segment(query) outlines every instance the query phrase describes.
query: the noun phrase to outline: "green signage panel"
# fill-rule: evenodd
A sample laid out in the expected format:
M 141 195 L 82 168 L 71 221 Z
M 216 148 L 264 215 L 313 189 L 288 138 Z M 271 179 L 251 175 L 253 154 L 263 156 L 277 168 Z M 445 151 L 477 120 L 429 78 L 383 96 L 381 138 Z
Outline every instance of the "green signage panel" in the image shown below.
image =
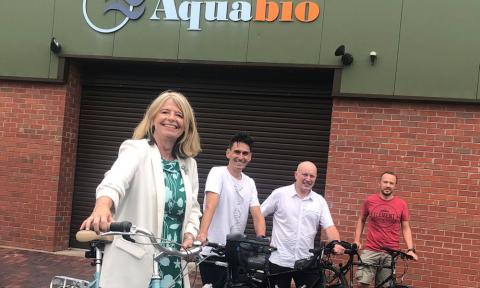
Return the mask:
M 398 68 L 395 95 L 414 95 L 422 97 L 469 99 L 476 99 L 478 76 L 478 72 L 480 61 L 478 54 L 480 50 L 480 1 L 470 0 L 459 0 L 455 1 L 447 0 L 404 0 L 403 15 L 398 60 Z
M 99 0 L 18 0 L 0 2 L 0 54 L 0 78 L 24 78 L 62 81 L 63 65 L 69 58 L 126 59 L 149 61 L 195 61 L 225 63 L 244 63 L 268 65 L 309 65 L 342 68 L 339 95 L 364 95 L 476 101 L 480 96 L 480 60 L 476 55 L 480 48 L 480 1 L 472 0 L 295 0 L 224 0 L 125 0 L 121 1 Z M 351 65 L 345 65 L 334 53 L 342 44 L 345 48 L 343 54 L 351 54 L 353 58 Z M 61 46 L 61 51 L 52 51 L 49 44 L 53 36 Z
M 353 55 L 353 63 L 349 66 L 345 66 L 342 72 L 342 81 L 340 89 L 340 93 L 349 93 L 393 95 L 401 15 L 402 0 L 364 0 L 360 1 L 342 0 L 326 0 L 322 43 L 320 55 L 320 64 L 327 65 L 342 65 L 340 56 L 335 56 L 336 49 L 341 45 L 345 45 L 345 52 Z M 370 54 L 376 54 L 375 62 L 371 62 Z
M 62 44 L 62 55 L 85 55 L 90 57 L 101 56 L 112 56 L 114 38 L 114 34 L 109 34 L 96 32 L 88 25 L 88 21 L 100 29 L 109 29 L 116 26 L 115 18 L 120 17 L 119 13 L 112 11 L 104 12 L 106 1 L 55 0 L 55 11 L 53 35 Z
M 478 76 L 477 85 L 476 92 L 477 90 L 476 99 L 478 101 L 480 101 L 480 63 L 479 65 Z
M 132 11 L 139 11 L 140 17 L 134 20 L 129 20 L 115 35 L 113 57 L 124 57 L 141 59 L 175 60 L 177 59 L 179 47 L 179 39 L 180 21 L 164 21 L 165 11 L 164 13 L 163 1 L 155 0 L 146 0 L 138 6 L 133 7 Z M 125 16 L 116 18 L 117 27 L 126 19 Z M 174 6 L 178 6 L 179 1 L 170 3 L 175 3 Z
M 249 16 L 247 12 L 251 5 L 251 1 L 244 1 L 241 4 L 237 1 L 230 0 L 218 2 L 212 1 L 202 3 L 204 14 L 199 16 L 199 24 L 197 25 L 191 21 L 182 21 L 180 32 L 179 59 L 192 60 L 215 61 L 240 62 L 245 62 L 246 58 L 250 20 L 246 21 Z
M 319 60 L 319 52 L 322 35 L 324 0 L 316 1 L 295 0 L 293 1 L 274 1 L 256 0 L 254 10 L 253 19 L 250 25 L 247 60 L 249 62 L 285 63 L 298 64 L 318 64 Z
M 50 58 L 53 56 L 49 48 L 53 22 L 54 0 L 33 1 L 23 0 L 17 0 L 13 3 L 12 1 L 0 1 L 0 76 L 13 77 L 40 78 L 48 79 L 49 75 L 49 68 Z

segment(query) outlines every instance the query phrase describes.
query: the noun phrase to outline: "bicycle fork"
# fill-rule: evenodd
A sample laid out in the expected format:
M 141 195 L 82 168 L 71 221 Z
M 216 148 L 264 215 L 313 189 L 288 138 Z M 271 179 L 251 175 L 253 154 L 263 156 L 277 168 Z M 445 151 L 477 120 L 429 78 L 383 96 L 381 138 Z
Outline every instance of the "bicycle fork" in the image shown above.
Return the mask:
M 93 274 L 94 284 L 95 285 L 91 287 L 98 288 L 100 288 L 100 273 L 102 269 L 102 251 L 100 248 L 96 247 L 95 248 L 95 274 Z
M 93 281 L 89 284 L 88 288 L 100 288 L 99 284 L 100 280 L 100 276 L 101 270 L 102 260 L 103 254 L 102 249 L 98 246 L 100 245 L 96 245 L 95 248 L 95 258 L 94 262 L 95 266 L 95 271 L 93 277 Z
M 150 283 L 149 288 L 161 288 L 160 284 L 161 284 L 162 277 L 160 274 L 159 264 L 159 260 L 162 258 L 164 253 L 162 252 L 159 253 L 155 252 L 154 251 L 153 257 L 154 261 L 153 262 L 153 272 Z

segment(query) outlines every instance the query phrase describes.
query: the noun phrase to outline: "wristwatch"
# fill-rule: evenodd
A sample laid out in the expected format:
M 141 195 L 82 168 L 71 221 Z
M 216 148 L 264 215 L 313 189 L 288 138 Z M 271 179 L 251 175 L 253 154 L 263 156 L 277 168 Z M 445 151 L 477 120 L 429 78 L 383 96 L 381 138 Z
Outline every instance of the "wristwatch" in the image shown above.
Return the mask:
M 415 253 L 416 253 L 416 249 L 414 248 L 411 248 L 407 249 L 406 253 L 407 251 L 407 253 L 411 251 Z

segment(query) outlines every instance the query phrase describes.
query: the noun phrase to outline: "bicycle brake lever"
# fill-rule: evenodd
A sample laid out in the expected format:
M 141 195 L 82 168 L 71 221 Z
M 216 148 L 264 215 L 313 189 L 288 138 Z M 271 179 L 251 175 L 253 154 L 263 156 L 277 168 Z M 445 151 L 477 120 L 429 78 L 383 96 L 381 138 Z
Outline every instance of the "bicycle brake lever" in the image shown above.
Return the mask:
M 137 243 L 136 242 L 130 235 L 122 235 L 122 238 L 133 243 Z

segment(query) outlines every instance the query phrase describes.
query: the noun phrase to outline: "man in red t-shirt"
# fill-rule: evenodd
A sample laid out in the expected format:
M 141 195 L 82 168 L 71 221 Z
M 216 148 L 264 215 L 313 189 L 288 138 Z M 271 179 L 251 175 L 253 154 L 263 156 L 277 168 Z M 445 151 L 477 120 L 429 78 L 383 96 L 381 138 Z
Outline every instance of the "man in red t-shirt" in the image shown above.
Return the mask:
M 402 232 L 407 248 L 407 254 L 411 255 L 416 261 L 418 258 L 413 243 L 411 230 L 409 222 L 409 213 L 407 205 L 405 201 L 393 195 L 397 181 L 397 176 L 392 172 L 384 172 L 381 176 L 380 189 L 380 193 L 368 196 L 361 207 L 361 211 L 356 226 L 354 242 L 358 245 L 359 249 L 362 248 L 361 241 L 361 236 L 367 219 L 369 217 L 367 239 L 361 257 L 362 261 L 367 264 L 380 263 L 389 263 L 390 256 L 380 248 L 383 247 L 399 250 L 400 231 Z M 360 287 L 367 287 L 372 283 L 375 278 L 375 283 L 378 284 L 388 277 L 390 273 L 388 269 L 381 269 L 378 271 L 373 267 L 359 266 L 357 273 L 357 279 Z

